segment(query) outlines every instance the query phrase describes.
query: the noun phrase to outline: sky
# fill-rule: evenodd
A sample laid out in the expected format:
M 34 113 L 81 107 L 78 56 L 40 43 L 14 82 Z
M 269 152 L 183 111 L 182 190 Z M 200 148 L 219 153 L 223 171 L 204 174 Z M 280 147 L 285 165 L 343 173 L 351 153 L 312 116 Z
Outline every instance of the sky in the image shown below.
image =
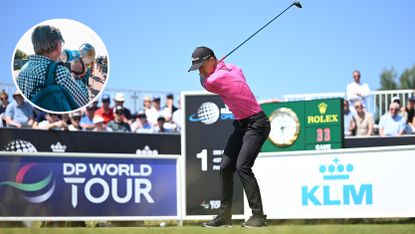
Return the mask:
M 192 1 L 188 0 L 174 1 L 161 0 L 143 1 L 103 1 L 91 0 L 87 1 L 13 0 L 1 0 L 0 5 L 0 27 L 3 31 L 0 40 L 0 83 L 12 83 L 11 62 L 16 45 L 25 32 L 40 22 L 52 19 L 68 19 L 80 22 L 94 30 L 104 43 L 109 55 L 111 69 L 106 89 L 125 89 L 167 91 L 176 92 L 202 90 L 197 72 L 187 72 L 191 62 L 191 55 L 195 47 L 203 45 L 212 48 L 218 57 L 225 55 L 271 19 L 291 4 L 289 0 L 264 0 L 252 1 L 230 0 Z M 286 94 L 337 92 L 344 92 L 347 84 L 352 81 L 352 72 L 357 69 L 362 72 L 362 82 L 367 82 L 373 91 L 380 87 L 379 78 L 383 69 L 394 67 L 399 74 L 415 64 L 415 1 L 407 0 L 386 1 L 364 0 L 331 1 L 319 0 L 302 0 L 303 9 L 293 7 L 225 60 L 241 67 L 252 90 L 259 99 L 280 98 Z
M 105 45 L 99 36 L 91 29 L 85 25 L 77 21 L 70 20 L 66 19 L 53 19 L 51 20 L 43 21 L 26 31 L 24 35 L 21 37 L 16 46 L 17 49 L 19 49 L 29 55 L 34 54 L 34 50 L 33 45 L 31 41 L 31 36 L 35 27 L 39 25 L 50 25 L 58 28 L 60 31 L 65 42 L 63 48 L 65 49 L 76 50 L 82 45 L 86 42 L 92 44 L 95 50 L 97 56 L 106 56 L 108 53 L 106 49 Z

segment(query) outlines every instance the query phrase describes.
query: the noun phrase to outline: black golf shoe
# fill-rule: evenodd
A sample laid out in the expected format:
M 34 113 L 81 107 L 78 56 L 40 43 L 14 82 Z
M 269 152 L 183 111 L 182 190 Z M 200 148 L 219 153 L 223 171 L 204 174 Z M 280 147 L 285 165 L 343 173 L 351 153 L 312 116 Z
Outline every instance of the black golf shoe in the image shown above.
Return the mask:
M 265 227 L 267 226 L 266 215 L 261 215 L 253 214 L 247 221 L 242 223 L 241 226 L 244 227 Z
M 231 218 L 227 218 L 221 215 L 219 215 L 213 218 L 213 219 L 202 224 L 202 227 L 232 227 L 232 222 Z

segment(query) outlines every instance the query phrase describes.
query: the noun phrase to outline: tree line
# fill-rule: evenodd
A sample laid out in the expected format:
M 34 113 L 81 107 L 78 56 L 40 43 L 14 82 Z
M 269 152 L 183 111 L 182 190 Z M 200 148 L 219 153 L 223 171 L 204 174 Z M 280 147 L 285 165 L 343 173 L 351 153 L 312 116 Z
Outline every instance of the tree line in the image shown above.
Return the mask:
M 380 77 L 380 82 L 381 86 L 378 90 L 386 90 L 407 89 L 415 89 L 415 65 L 411 67 L 413 68 L 406 68 L 398 77 L 398 74 L 394 67 L 393 67 L 389 69 L 384 69 L 381 74 Z

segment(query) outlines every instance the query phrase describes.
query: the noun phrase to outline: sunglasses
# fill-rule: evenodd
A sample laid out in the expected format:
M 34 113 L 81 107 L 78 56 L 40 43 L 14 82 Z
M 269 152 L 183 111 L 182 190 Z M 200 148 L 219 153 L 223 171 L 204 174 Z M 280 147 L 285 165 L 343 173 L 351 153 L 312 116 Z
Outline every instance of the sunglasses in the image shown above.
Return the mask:
M 357 105 L 357 106 L 354 107 L 356 108 L 362 108 L 362 106 L 361 105 Z

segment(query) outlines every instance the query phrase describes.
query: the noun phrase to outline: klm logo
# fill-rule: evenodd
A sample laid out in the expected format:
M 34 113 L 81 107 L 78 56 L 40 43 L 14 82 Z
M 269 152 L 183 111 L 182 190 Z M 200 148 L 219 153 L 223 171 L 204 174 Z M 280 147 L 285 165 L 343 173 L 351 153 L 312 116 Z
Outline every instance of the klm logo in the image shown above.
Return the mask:
M 323 179 L 328 184 L 311 186 L 302 186 L 302 206 L 308 206 L 312 205 L 317 206 L 329 206 L 352 205 L 373 205 L 373 192 L 372 184 L 351 184 L 347 183 L 354 168 L 352 164 L 343 165 L 338 162 L 340 161 L 336 158 L 333 160 L 334 164 L 328 165 L 321 165 L 319 169 Z

